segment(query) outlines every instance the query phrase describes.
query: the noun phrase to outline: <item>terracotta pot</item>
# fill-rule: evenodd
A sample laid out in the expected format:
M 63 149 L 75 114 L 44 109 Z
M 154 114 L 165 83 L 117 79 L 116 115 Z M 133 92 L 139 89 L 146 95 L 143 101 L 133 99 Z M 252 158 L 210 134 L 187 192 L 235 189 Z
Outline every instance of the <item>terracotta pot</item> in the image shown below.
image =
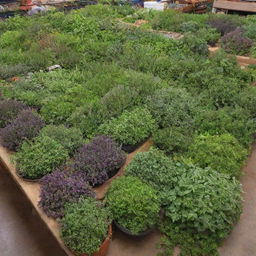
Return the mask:
M 113 221 L 114 225 L 121 231 L 127 235 L 129 236 L 136 237 L 142 237 L 147 235 L 152 232 L 155 228 L 156 227 L 152 227 L 148 229 L 137 234 L 132 233 L 131 231 L 119 224 L 115 221 Z
M 93 256 L 106 256 L 108 251 L 109 246 L 112 238 L 112 225 L 110 225 L 108 231 L 108 235 L 104 241 L 101 245 L 99 251 L 96 252 L 91 255 Z M 91 256 L 85 253 L 79 255 L 82 256 Z

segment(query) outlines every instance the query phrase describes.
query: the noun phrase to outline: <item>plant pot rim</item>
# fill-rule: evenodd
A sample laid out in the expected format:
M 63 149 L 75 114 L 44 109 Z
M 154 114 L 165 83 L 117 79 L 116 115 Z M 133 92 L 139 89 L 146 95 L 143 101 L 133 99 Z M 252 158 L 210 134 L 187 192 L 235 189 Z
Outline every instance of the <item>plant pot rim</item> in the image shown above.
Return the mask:
M 40 182 L 41 178 L 34 179 L 30 179 L 22 176 L 18 171 L 17 169 L 16 174 L 17 176 L 23 180 L 29 182 L 33 183 Z
M 134 237 L 142 237 L 147 235 L 151 233 L 155 228 L 155 226 L 153 226 L 144 231 L 141 232 L 137 234 L 132 233 L 130 230 L 121 225 L 115 220 L 113 222 L 116 227 L 121 231 L 127 235 Z

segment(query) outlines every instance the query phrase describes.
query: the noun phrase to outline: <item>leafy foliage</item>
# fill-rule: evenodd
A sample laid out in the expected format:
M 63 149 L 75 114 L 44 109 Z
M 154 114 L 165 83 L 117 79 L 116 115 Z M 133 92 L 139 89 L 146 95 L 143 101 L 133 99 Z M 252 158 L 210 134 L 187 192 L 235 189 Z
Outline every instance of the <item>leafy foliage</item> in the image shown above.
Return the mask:
M 224 50 L 229 53 L 233 53 L 239 55 L 244 55 L 249 53 L 251 48 L 253 45 L 253 41 L 244 35 L 244 31 L 240 28 L 237 28 L 237 29 L 229 33 L 228 33 L 221 38 L 221 45 Z
M 40 132 L 40 136 L 47 136 L 51 138 L 63 146 L 70 154 L 74 153 L 77 148 L 81 147 L 84 141 L 83 138 L 81 131 L 79 129 L 71 127 L 72 128 L 68 128 L 63 125 L 56 126 L 52 125 L 46 125 Z
M 193 116 L 195 109 L 195 103 L 192 96 L 184 89 L 175 88 L 171 87 L 162 89 L 156 91 L 152 96 L 148 97 L 147 104 L 153 116 L 156 120 L 161 128 L 176 126 L 177 127 L 182 127 L 193 128 Z
M 191 157 L 192 162 L 203 168 L 210 167 L 218 172 L 227 174 L 238 178 L 241 174 L 240 170 L 245 160 L 247 155 L 247 151 L 243 148 L 233 136 L 229 134 L 223 134 L 221 135 L 200 135 L 196 137 L 194 142 L 189 148 L 188 157 Z
M 90 255 L 98 251 L 105 238 L 107 237 L 108 227 L 111 222 L 110 214 L 107 208 L 103 208 L 102 204 L 94 199 L 88 199 L 82 198 L 79 202 L 75 203 L 69 203 L 66 205 L 64 218 L 61 221 L 61 236 L 63 239 L 65 244 L 73 251 L 77 253 L 86 253 Z
M 113 215 L 114 220 L 119 224 L 129 230 L 131 233 L 136 234 L 145 231 L 155 225 L 157 221 L 160 208 L 159 201 L 155 190 L 138 179 L 139 178 L 128 176 L 124 176 L 116 179 L 112 182 L 107 194 L 106 203 L 110 209 Z
M 175 186 L 170 192 L 168 196 L 169 204 L 165 211 L 165 220 L 161 229 L 168 236 L 167 249 L 175 245 L 179 244 L 182 251 L 182 255 L 202 255 L 206 253 L 210 255 L 217 255 L 217 247 L 221 239 L 225 238 L 231 230 L 233 225 L 239 218 L 242 209 L 241 200 L 241 185 L 234 179 L 230 180 L 228 176 L 214 171 L 210 169 L 202 169 L 197 167 L 191 166 L 190 167 L 181 165 L 178 170 L 180 174 Z
M 22 145 L 20 150 L 15 156 L 17 167 L 19 173 L 22 177 L 30 179 L 37 179 L 42 177 L 47 174 L 52 172 L 56 168 L 65 162 L 68 157 L 68 153 L 63 147 L 63 146 L 54 140 L 46 136 L 47 137 L 41 137 L 33 142 L 24 142 Z
M 121 149 L 110 137 L 106 136 L 97 136 L 89 143 L 80 148 L 74 156 L 74 161 L 72 165 L 73 169 L 80 172 L 83 180 L 89 183 L 93 186 L 102 184 L 103 183 L 110 178 L 115 175 L 118 170 L 124 163 L 126 157 L 124 153 Z
M 153 187 L 158 193 L 162 204 L 165 204 L 164 200 L 165 198 L 165 193 L 171 190 L 175 185 L 174 178 L 176 174 L 176 167 L 174 163 L 167 157 L 161 152 L 155 149 L 152 149 L 147 152 L 140 152 L 136 154 L 133 160 L 126 168 L 126 174 L 131 175 L 137 177 L 142 181 Z
M 21 111 L 27 108 L 27 106 L 21 102 L 19 101 L 8 99 L 2 99 L 4 100 L 0 101 L 0 128 L 2 128 L 4 127 L 16 118 Z
M 18 114 L 17 118 L 13 120 L 13 121 L 0 131 L 0 135 L 2 139 L 2 143 L 4 147 L 8 148 L 10 150 L 17 151 L 22 143 L 23 141 L 32 139 L 33 138 L 39 134 L 39 132 L 44 125 L 44 123 L 40 117 L 34 112 L 31 110 L 27 109 L 22 111 Z
M 150 136 L 156 127 L 155 121 L 150 113 L 145 107 L 139 107 L 129 112 L 125 110 L 120 117 L 111 119 L 111 120 L 101 125 L 98 130 L 98 133 L 108 135 L 118 142 L 123 145 L 135 145 L 142 142 Z
M 43 177 L 40 181 L 42 185 L 41 188 L 39 205 L 49 217 L 58 218 L 62 218 L 64 215 L 64 207 L 66 203 L 71 202 L 76 202 L 82 197 L 94 197 L 94 194 L 88 184 L 81 180 L 79 176 L 74 173 L 72 173 L 60 170 L 55 170 L 54 172 Z
M 189 145 L 191 144 L 193 139 L 193 135 L 189 129 L 186 129 L 178 127 L 168 127 L 166 128 L 157 130 L 153 135 L 153 141 L 155 146 L 164 151 L 168 154 L 176 152 L 183 152 L 187 150 Z

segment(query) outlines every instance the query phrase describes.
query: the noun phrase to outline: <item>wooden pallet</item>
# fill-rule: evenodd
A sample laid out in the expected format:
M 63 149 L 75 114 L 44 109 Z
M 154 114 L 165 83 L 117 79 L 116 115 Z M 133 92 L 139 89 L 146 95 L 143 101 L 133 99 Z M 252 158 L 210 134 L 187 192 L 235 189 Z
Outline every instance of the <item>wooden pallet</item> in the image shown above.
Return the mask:
M 237 1 L 231 1 L 219 0 L 215 0 L 213 4 L 213 11 L 220 9 L 222 10 L 239 11 L 243 12 L 256 13 L 256 2 Z

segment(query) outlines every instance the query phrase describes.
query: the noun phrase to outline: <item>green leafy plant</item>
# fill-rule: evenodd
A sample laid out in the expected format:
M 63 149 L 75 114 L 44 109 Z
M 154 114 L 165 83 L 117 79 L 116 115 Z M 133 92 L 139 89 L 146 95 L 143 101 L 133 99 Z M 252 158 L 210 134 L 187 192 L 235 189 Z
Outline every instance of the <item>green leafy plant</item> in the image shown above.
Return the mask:
M 125 110 L 120 117 L 111 119 L 111 120 L 101 125 L 98 130 L 98 134 L 105 134 L 110 136 L 119 143 L 123 145 L 130 145 L 134 146 L 142 142 L 150 136 L 156 127 L 155 121 L 150 113 L 145 107 L 139 107 L 129 112 Z
M 52 125 L 48 125 L 43 128 L 40 132 L 40 136 L 44 137 L 46 136 L 51 138 L 63 146 L 70 154 L 74 153 L 76 149 L 80 147 L 84 142 L 84 140 L 81 132 L 79 129 L 71 127 L 72 128 L 68 128 L 63 125 L 56 126 Z
M 153 135 L 153 141 L 155 146 L 169 154 L 172 153 L 178 152 L 182 152 L 186 151 L 193 140 L 193 135 L 189 129 L 186 129 L 178 127 L 167 127 L 169 128 L 160 129 L 156 131 Z
M 94 199 L 80 199 L 80 201 L 76 203 L 70 203 L 66 204 L 65 210 L 65 214 L 61 222 L 61 236 L 63 239 L 65 244 L 73 251 L 77 253 L 86 253 L 89 255 L 91 255 L 99 250 L 101 244 L 102 244 L 108 233 L 108 228 L 111 222 L 111 218 L 108 209 L 104 208 L 102 204 Z
M 21 147 L 20 151 L 15 155 L 15 159 L 17 166 L 18 173 L 24 178 L 33 179 L 37 179 L 42 177 L 47 174 L 52 172 L 56 168 L 58 167 L 66 161 L 68 157 L 68 153 L 66 149 L 60 144 L 51 138 L 46 136 L 39 138 L 33 142 L 24 142 Z
M 147 152 L 138 152 L 132 161 L 126 168 L 126 174 L 129 175 L 134 176 L 138 178 L 142 181 L 153 187 L 157 191 L 159 196 L 161 200 L 161 204 L 164 205 L 165 196 L 166 192 L 170 191 L 175 185 L 175 178 L 177 169 L 176 164 L 172 161 L 162 152 L 156 149 L 151 149 Z
M 210 169 L 202 169 L 197 167 L 191 166 L 180 165 L 178 175 L 174 178 L 178 178 L 174 188 L 170 190 L 167 196 L 169 204 L 165 209 L 165 218 L 160 230 L 166 234 L 165 249 L 170 250 L 177 244 L 181 249 L 181 255 L 218 255 L 217 248 L 220 243 L 230 232 L 233 226 L 238 220 L 242 210 L 241 197 L 241 185 L 234 179 L 229 180 L 229 176 L 216 172 Z M 166 251 L 161 255 L 166 255 Z
M 114 220 L 120 225 L 129 230 L 132 234 L 137 234 L 146 230 L 153 227 L 157 223 L 158 216 L 160 209 L 160 204 L 155 190 L 138 179 L 138 178 L 130 176 L 124 176 L 117 179 L 112 182 L 107 194 L 106 200 L 106 204 L 110 209 L 113 215 Z
M 174 126 L 192 128 L 193 126 L 193 117 L 195 109 L 195 103 L 192 96 L 184 89 L 175 88 L 171 86 L 170 88 L 166 88 L 158 90 L 151 96 L 148 97 L 147 104 L 153 116 L 156 120 L 161 128 L 170 127 Z
M 220 135 L 200 135 L 196 137 L 194 142 L 189 148 L 187 156 L 191 158 L 192 162 L 203 168 L 210 167 L 215 170 L 221 173 L 224 173 L 237 178 L 241 175 L 241 168 L 247 156 L 247 152 L 232 135 L 228 134 L 224 134 Z

